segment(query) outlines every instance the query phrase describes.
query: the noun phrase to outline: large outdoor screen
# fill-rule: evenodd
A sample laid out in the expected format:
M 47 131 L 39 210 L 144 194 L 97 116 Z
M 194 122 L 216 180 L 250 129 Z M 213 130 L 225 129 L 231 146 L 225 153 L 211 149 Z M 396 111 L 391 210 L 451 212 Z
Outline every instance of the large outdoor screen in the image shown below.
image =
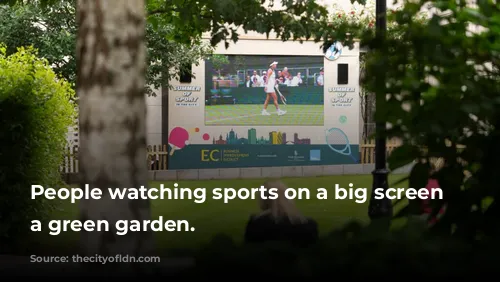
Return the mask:
M 212 55 L 205 63 L 206 84 L 205 91 L 205 125 L 210 126 L 222 125 L 229 126 L 279 125 L 302 126 L 324 126 L 324 77 L 323 66 L 324 58 L 320 56 L 268 56 L 246 55 Z M 275 67 L 271 67 L 274 63 Z

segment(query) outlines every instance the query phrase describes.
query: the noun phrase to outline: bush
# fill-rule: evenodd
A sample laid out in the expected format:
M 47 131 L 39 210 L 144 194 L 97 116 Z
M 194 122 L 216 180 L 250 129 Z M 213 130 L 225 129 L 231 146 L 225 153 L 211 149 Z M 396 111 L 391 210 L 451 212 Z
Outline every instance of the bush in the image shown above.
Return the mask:
M 74 122 L 75 112 L 75 106 L 73 102 L 74 92 L 66 81 L 57 77 L 46 61 L 37 57 L 37 52 L 31 48 L 20 48 L 17 53 L 7 56 L 5 47 L 0 45 L 0 195 L 0 241 L 12 243 L 21 240 L 22 236 L 30 232 L 30 221 L 34 219 L 43 220 L 50 211 L 51 206 L 49 202 L 41 198 L 31 200 L 30 189 L 33 184 L 54 187 L 61 183 L 60 166 L 62 162 L 68 129 Z

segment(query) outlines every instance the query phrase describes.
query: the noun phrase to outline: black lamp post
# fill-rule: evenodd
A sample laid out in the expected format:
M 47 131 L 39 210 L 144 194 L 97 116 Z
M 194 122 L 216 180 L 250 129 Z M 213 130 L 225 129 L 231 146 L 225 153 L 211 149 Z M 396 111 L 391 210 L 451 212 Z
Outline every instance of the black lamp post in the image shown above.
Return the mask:
M 389 171 L 386 166 L 386 139 L 385 135 L 386 127 L 386 122 L 377 121 L 376 126 L 375 159 L 375 169 L 373 172 L 373 188 L 370 200 L 368 214 L 371 219 L 386 218 L 391 217 L 393 212 L 392 201 L 384 197 L 383 199 L 375 199 L 373 191 L 378 188 L 388 189 L 388 175 Z M 385 35 L 387 28 L 386 20 L 387 0 L 376 0 L 376 35 L 379 45 L 385 39 Z M 378 84 L 376 96 L 376 105 L 379 106 L 384 103 L 386 99 L 385 84 L 385 72 L 383 70 L 377 72 L 376 83 Z

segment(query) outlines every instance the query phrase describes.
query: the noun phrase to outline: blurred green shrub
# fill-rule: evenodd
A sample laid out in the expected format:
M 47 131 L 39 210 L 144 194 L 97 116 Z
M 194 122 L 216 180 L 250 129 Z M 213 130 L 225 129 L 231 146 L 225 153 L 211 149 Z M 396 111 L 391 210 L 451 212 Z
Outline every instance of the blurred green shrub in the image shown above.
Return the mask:
M 0 44 L 0 226 L 0 241 L 12 243 L 21 240 L 22 236 L 30 232 L 30 221 L 34 219 L 43 220 L 51 210 L 51 206 L 47 200 L 40 198 L 32 200 L 30 193 L 31 185 L 36 184 L 52 187 L 60 184 L 61 178 L 60 171 L 68 129 L 74 122 L 75 114 L 75 105 L 70 101 L 74 96 L 74 92 L 66 81 L 57 77 L 46 61 L 37 57 L 37 52 L 31 48 L 19 48 L 17 53 L 7 56 L 5 47 Z
M 375 39 L 373 32 L 365 32 L 360 36 L 362 44 L 371 51 L 367 54 L 366 71 L 361 85 L 369 92 L 377 94 L 376 121 L 390 123 L 385 137 L 399 139 L 405 144 L 392 151 L 388 161 L 392 170 L 418 159 L 409 178 L 410 187 L 418 188 L 425 187 L 429 176 L 429 162 L 434 159 L 442 159 L 444 166 L 436 175 L 444 195 L 444 199 L 432 201 L 435 216 L 446 203 L 447 209 L 441 220 L 433 228 L 436 232 L 457 235 L 471 241 L 482 236 L 496 236 L 500 234 L 498 195 L 500 179 L 500 145 L 500 43 L 500 6 L 495 1 L 478 1 L 475 6 L 464 0 L 452 1 L 407 1 L 399 8 L 388 16 L 388 21 L 398 26 L 399 36 L 393 36 L 390 30 L 384 40 Z M 419 212 L 420 200 L 410 200 L 408 208 L 398 215 L 404 217 Z M 427 21 L 418 20 L 417 15 L 431 7 L 433 12 L 427 15 Z

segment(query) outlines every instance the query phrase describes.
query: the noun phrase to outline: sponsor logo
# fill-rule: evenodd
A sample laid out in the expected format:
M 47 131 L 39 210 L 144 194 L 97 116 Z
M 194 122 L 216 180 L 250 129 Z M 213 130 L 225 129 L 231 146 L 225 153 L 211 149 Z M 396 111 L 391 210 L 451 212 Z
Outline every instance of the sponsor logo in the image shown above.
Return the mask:
M 310 150 L 310 161 L 321 161 L 321 150 L 315 149 L 314 150 Z
M 305 157 L 304 156 L 299 154 L 297 150 L 295 150 L 293 156 L 288 156 L 288 161 L 304 161 L 305 159 Z
M 275 158 L 278 156 L 275 154 L 258 154 L 257 157 L 260 158 Z
M 201 150 L 201 161 L 204 162 L 237 162 L 249 157 L 249 153 L 243 153 L 238 149 L 224 149 L 222 150 L 216 149 L 212 150 Z

